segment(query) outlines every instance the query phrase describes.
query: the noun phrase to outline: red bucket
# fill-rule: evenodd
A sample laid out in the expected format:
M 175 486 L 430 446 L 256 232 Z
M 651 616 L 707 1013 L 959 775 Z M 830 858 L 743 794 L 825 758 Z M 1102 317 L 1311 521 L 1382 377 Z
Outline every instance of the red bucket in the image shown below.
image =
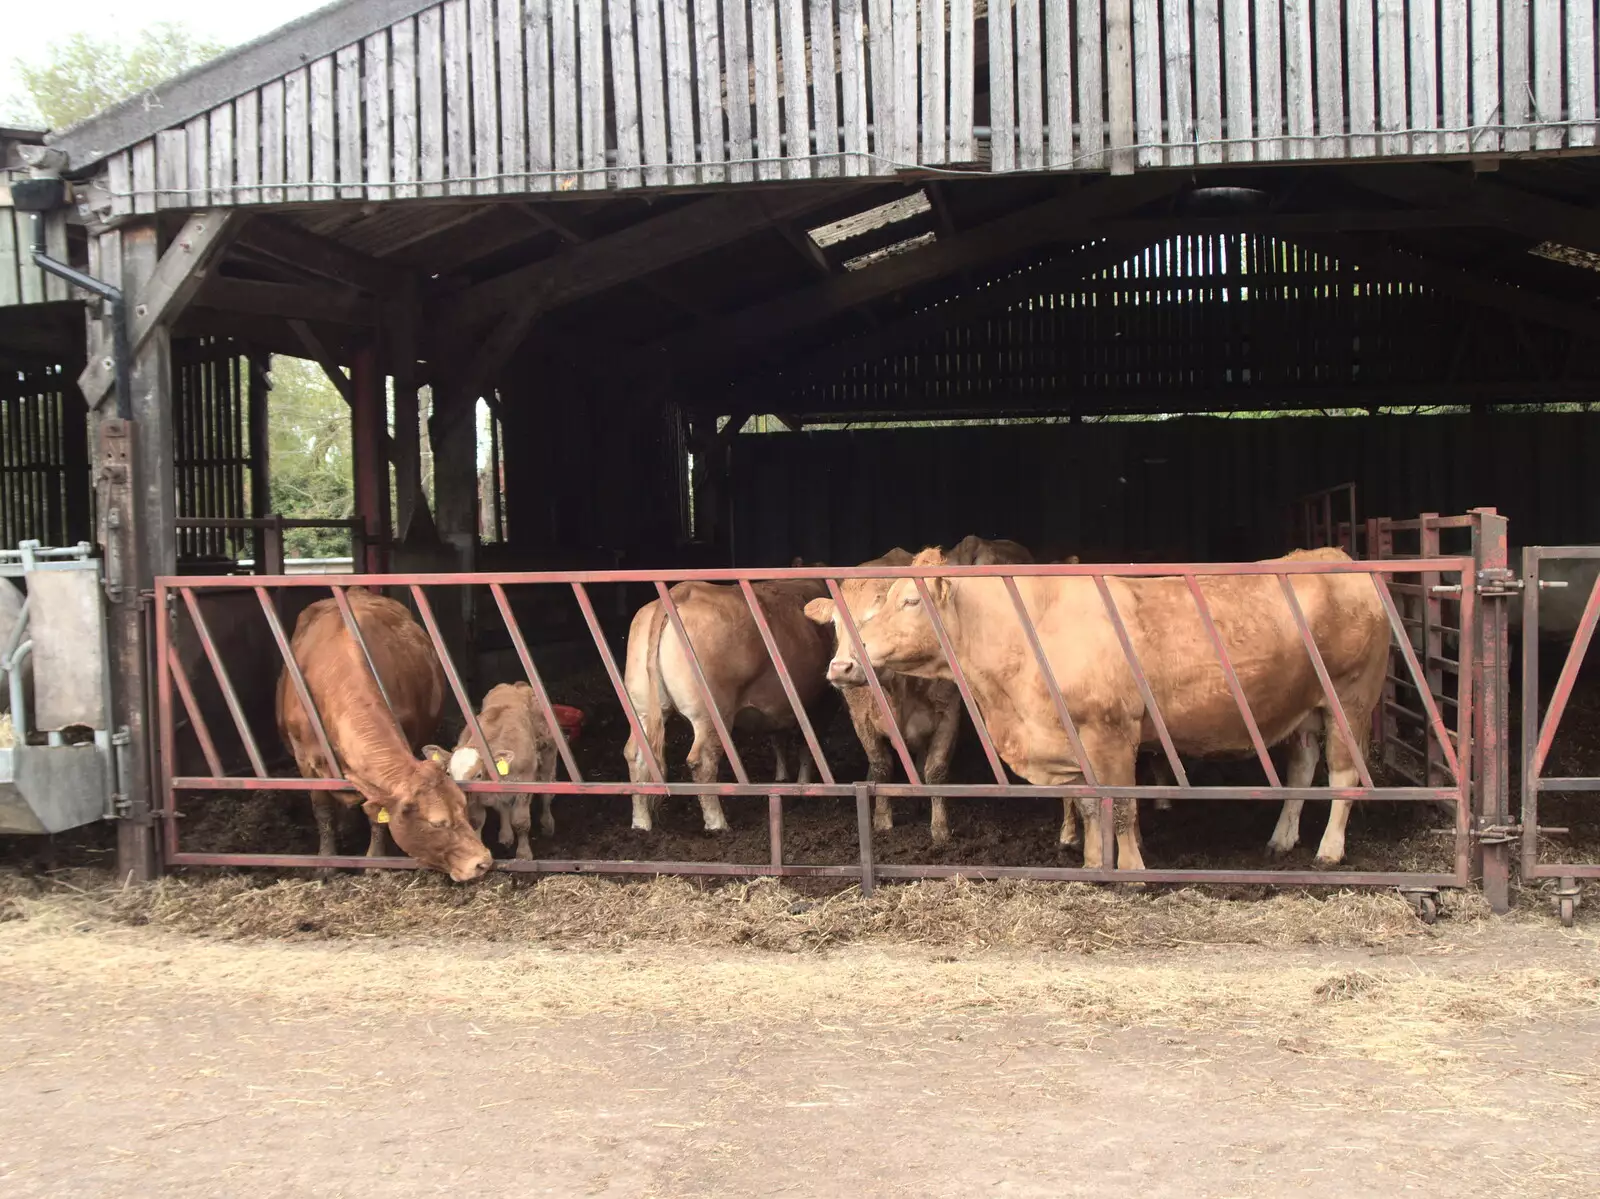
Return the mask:
M 552 707 L 558 724 L 569 742 L 575 741 L 580 735 L 584 719 L 584 713 L 578 708 L 560 704 L 552 703 Z

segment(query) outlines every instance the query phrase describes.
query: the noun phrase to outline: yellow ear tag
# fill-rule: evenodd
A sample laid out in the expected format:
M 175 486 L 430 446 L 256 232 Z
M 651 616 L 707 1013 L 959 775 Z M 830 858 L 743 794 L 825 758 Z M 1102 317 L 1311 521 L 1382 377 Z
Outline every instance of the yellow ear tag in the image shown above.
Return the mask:
M 380 810 L 376 817 L 376 822 L 382 824 L 386 824 L 390 823 L 390 818 L 388 810 L 384 808 L 380 808 Z
M 509 773 L 509 766 L 507 762 L 503 760 L 497 760 L 497 765 L 498 773 L 502 776 L 507 776 Z

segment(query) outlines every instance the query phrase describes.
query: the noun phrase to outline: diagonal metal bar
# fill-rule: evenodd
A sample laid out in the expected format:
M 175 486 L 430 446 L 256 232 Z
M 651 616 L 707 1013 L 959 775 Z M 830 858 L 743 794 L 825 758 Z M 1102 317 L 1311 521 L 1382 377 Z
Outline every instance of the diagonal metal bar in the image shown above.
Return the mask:
M 703 671 L 698 655 L 690 641 L 677 608 L 665 583 L 658 580 L 655 584 L 658 596 L 678 637 L 681 641 L 697 687 L 736 779 L 742 784 L 750 781 L 718 704 Z
M 255 586 L 254 590 L 285 664 L 285 670 L 290 678 L 300 702 L 311 723 L 328 769 L 329 773 L 342 773 L 342 768 L 335 755 L 319 712 L 312 701 L 307 684 L 268 592 L 264 586 Z
M 996 782 L 1003 785 L 1007 782 L 1005 769 L 997 753 L 946 630 L 923 578 L 913 580 L 950 669 L 954 680 L 992 770 Z
M 1015 577 L 1007 575 L 1004 580 L 1017 615 L 1056 710 L 1057 716 L 1068 738 L 1086 784 L 1097 787 L 1098 781 L 1084 748 L 1076 725 L 1071 716 L 1038 637 L 1037 632 L 1016 585 Z
M 1597 575 L 1579 622 L 1573 643 L 1564 662 L 1542 724 L 1534 755 L 1532 774 L 1536 781 L 1542 774 L 1556 734 L 1569 700 L 1579 672 L 1587 654 L 1600 614 L 1600 575 Z
M 1458 758 L 1413 646 L 1402 622 L 1396 605 L 1383 576 L 1374 574 L 1373 579 L 1389 620 L 1390 626 L 1420 696 L 1426 718 L 1444 756 L 1446 765 L 1455 781 L 1459 783 L 1463 781 Z
M 1249 705 L 1231 658 L 1221 637 L 1208 603 L 1195 575 L 1186 574 L 1185 579 L 1209 638 L 1221 664 L 1228 686 L 1248 731 L 1251 741 L 1270 786 L 1274 788 L 1281 787 L 1282 783 Z
M 166 586 L 158 584 L 155 589 L 156 640 L 157 650 L 157 712 L 160 754 L 157 765 L 160 787 L 156 808 L 164 819 L 161 834 L 164 852 L 169 860 L 180 850 L 177 828 L 176 792 L 173 786 L 173 777 L 176 764 L 176 741 L 172 702 L 173 682 L 170 597 Z M 20 631 L 29 601 L 25 600 L 17 626 Z
M 739 579 L 739 586 L 787 697 L 796 716 L 798 725 L 823 781 L 831 785 L 835 781 L 811 722 L 794 686 L 791 675 L 783 658 L 763 609 L 749 579 Z
M 887 724 L 891 743 L 894 748 L 909 781 L 920 786 L 921 780 L 900 729 L 897 717 L 865 650 L 859 631 L 836 579 L 829 577 L 825 582 L 849 634 L 857 659 L 862 665 L 879 710 Z
M 556 741 L 558 752 L 566 768 L 570 780 L 581 783 L 583 779 L 564 733 L 557 719 L 545 685 L 528 649 L 523 634 L 506 597 L 502 584 L 495 582 L 489 586 L 530 685 L 534 692 L 548 727 Z
M 655 784 L 666 785 L 663 770 L 646 737 L 640 716 L 633 704 L 609 647 L 584 584 L 576 581 L 571 584 L 576 599 L 629 724 L 636 745 L 640 747 Z
M 1168 760 L 1169 767 L 1180 786 L 1189 787 L 1189 782 L 1172 740 L 1164 718 L 1159 709 L 1145 672 L 1136 652 L 1126 627 L 1109 589 L 1105 576 L 1097 573 L 1093 577 L 1098 591 L 1115 631 L 1146 708 L 1155 726 L 1157 734 Z
M 253 770 L 257 777 L 268 777 L 261 754 L 228 673 L 221 659 L 193 592 L 186 588 L 179 588 L 205 654 L 232 718 Z
M 495 777 L 494 754 L 480 725 L 478 718 L 449 651 L 443 640 L 430 604 L 421 585 L 411 584 L 410 591 L 434 648 L 437 657 L 470 731 L 474 745 L 480 755 L 485 773 L 492 781 Z
M 216 778 L 224 777 L 225 773 L 207 725 L 201 713 L 188 681 L 184 674 L 176 650 L 169 644 L 167 651 L 167 666 L 205 757 L 208 767 Z
M 1355 763 L 1363 787 L 1371 789 L 1374 785 L 1364 757 L 1353 734 L 1341 702 L 1334 688 L 1323 658 L 1315 642 L 1288 574 L 1279 574 L 1278 580 L 1314 669 L 1335 718 L 1337 729 Z
M 343 586 L 329 585 L 347 629 L 360 650 L 382 698 L 392 717 L 395 716 L 394 707 L 354 614 Z

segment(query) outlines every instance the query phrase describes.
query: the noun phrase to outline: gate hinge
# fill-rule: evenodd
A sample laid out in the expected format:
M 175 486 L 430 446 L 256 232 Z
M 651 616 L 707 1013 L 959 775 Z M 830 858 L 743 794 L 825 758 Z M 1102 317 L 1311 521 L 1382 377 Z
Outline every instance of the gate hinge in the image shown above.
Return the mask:
M 1477 595 L 1492 597 L 1519 594 L 1524 588 L 1524 581 L 1509 568 L 1488 568 L 1477 571 Z

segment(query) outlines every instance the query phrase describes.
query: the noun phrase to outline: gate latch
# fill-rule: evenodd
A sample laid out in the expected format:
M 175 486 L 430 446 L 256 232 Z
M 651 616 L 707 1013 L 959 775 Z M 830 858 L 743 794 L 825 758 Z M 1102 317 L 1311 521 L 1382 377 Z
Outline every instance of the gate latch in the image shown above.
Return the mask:
M 1522 837 L 1522 824 L 1488 824 L 1472 831 L 1472 838 L 1480 844 L 1486 846 L 1512 844 Z
M 1481 596 L 1495 597 L 1519 594 L 1525 587 L 1524 581 L 1509 568 L 1484 568 L 1477 572 L 1477 593 Z

